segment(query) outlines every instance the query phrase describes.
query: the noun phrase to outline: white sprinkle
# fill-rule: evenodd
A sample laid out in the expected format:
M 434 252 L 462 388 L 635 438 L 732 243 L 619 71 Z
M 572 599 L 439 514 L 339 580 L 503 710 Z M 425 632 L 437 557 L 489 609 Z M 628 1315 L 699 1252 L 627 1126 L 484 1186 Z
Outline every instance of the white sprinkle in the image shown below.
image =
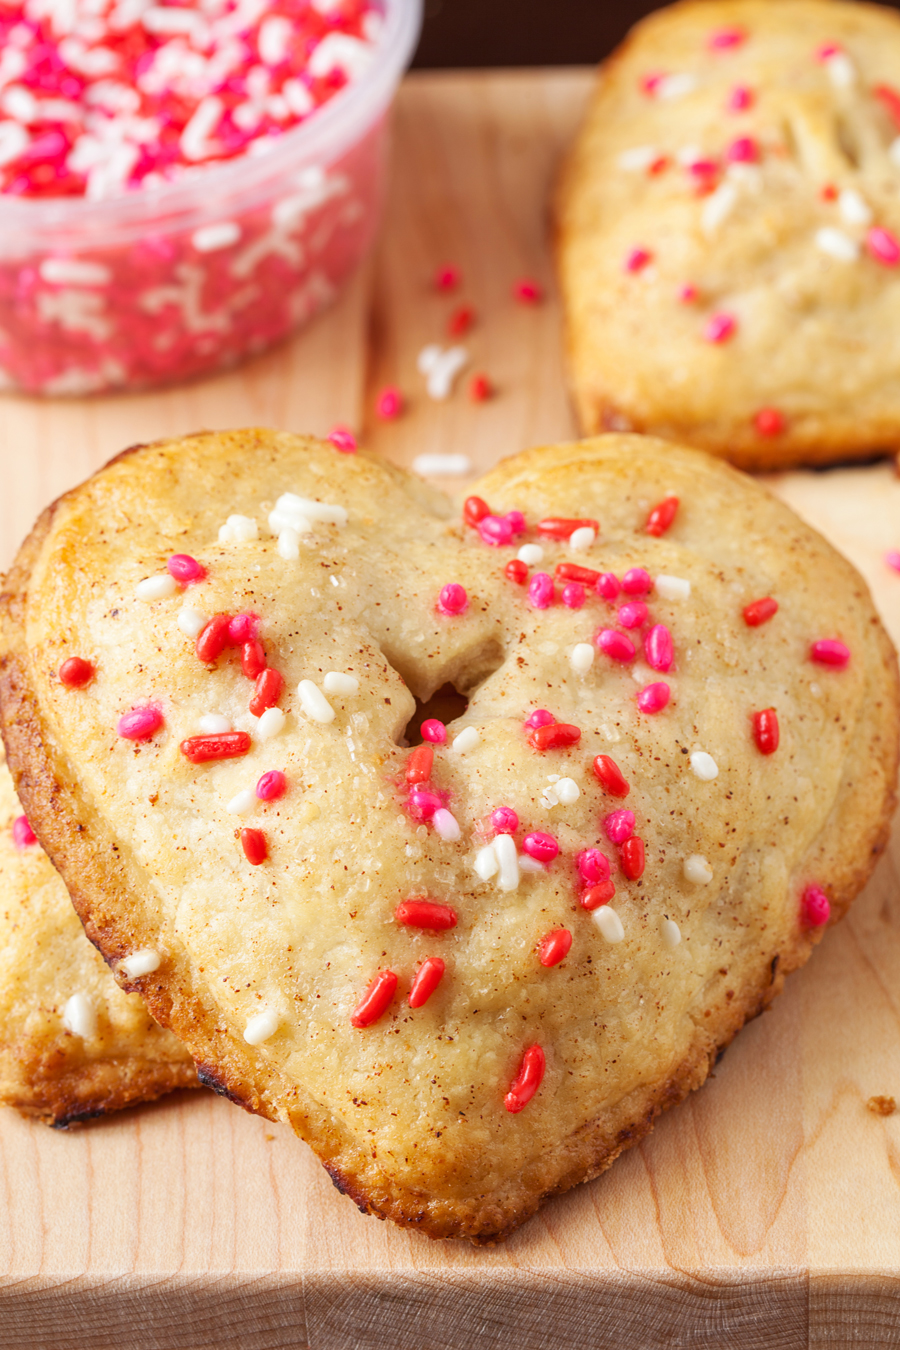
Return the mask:
M 547 786 L 542 789 L 541 805 L 547 809 L 551 809 L 555 806 L 559 804 L 559 798 L 556 792 L 555 786 Z
M 200 717 L 198 724 L 201 735 L 220 735 L 232 731 L 232 722 L 222 714 L 212 713 Z
M 216 96 L 207 96 L 201 100 L 180 136 L 180 147 L 186 159 L 196 161 L 204 159 L 209 151 L 208 138 L 217 126 L 224 112 L 224 103 Z
M 702 147 L 694 144 L 689 144 L 682 147 L 675 152 L 675 157 L 676 161 L 681 167 L 688 168 L 693 164 L 705 158 Z
M 854 225 L 869 225 L 873 219 L 873 212 L 859 192 L 853 189 L 846 189 L 840 192 L 838 199 L 838 205 L 841 216 L 846 223 Z
M 258 537 L 258 527 L 256 519 L 240 515 L 231 515 L 223 526 L 219 528 L 218 543 L 245 543 L 254 540 Z
M 348 513 L 344 507 L 298 496 L 294 493 L 286 492 L 279 497 L 276 503 L 275 511 L 285 518 L 285 524 L 290 524 L 301 532 L 306 532 L 309 527 L 309 522 L 317 521 L 342 526 L 347 525 Z M 305 523 L 297 524 L 298 519 Z
M 303 711 L 314 721 L 324 724 L 332 722 L 335 717 L 335 711 L 314 682 L 308 679 L 303 679 L 298 686 L 298 693 Z
M 280 535 L 288 530 L 299 540 L 300 536 L 311 533 L 314 527 L 310 519 L 295 512 L 287 512 L 281 511 L 276 508 L 269 514 L 268 521 L 269 527 L 273 534 Z
M 179 613 L 176 621 L 179 629 L 190 638 L 196 638 L 208 622 L 206 616 L 196 609 L 191 607 L 184 607 Z
M 420 372 L 426 375 L 426 389 L 429 397 L 436 401 L 443 401 L 449 398 L 456 378 L 468 362 L 468 350 L 460 345 L 445 350 L 435 345 L 430 345 L 421 351 L 418 362 Z
M 453 740 L 451 748 L 458 753 L 463 754 L 471 750 L 479 743 L 480 737 L 480 733 L 476 727 L 470 726 L 463 729 Z
M 281 92 L 291 112 L 298 118 L 308 115 L 315 106 L 315 102 L 309 90 L 297 79 L 289 79 L 283 84 Z M 273 219 L 276 224 L 284 223 L 275 216 L 280 204 L 273 209 Z
M 357 693 L 359 689 L 359 680 L 354 676 L 346 673 L 333 671 L 326 674 L 323 681 L 323 688 L 328 693 L 344 696 L 349 696 Z
M 681 943 L 681 935 L 679 927 L 677 923 L 670 919 L 665 919 L 661 926 L 661 935 L 663 943 L 668 949 L 673 950 Z
M 683 873 L 686 880 L 693 884 L 706 885 L 712 880 L 713 872 L 707 860 L 700 855 L 691 855 L 684 860 L 683 867 Z
M 667 101 L 678 100 L 693 92 L 697 86 L 697 80 L 695 76 L 687 72 L 679 72 L 663 76 L 655 85 L 653 91 L 656 98 Z
M 268 740 L 278 736 L 284 727 L 285 719 L 285 713 L 277 707 L 271 707 L 264 712 L 257 723 L 256 733 L 259 740 Z
M 657 594 L 662 598 L 668 600 L 685 600 L 689 598 L 691 593 L 691 584 L 689 580 L 665 574 L 661 574 L 655 578 L 655 586 Z
M 857 82 L 857 71 L 852 61 L 843 52 L 837 52 L 827 59 L 826 64 L 829 76 L 834 87 L 840 89 L 852 87 Z
M 850 263 L 857 261 L 860 254 L 859 244 L 848 235 L 835 227 L 822 227 L 815 233 L 815 242 L 818 249 L 827 255 L 839 261 Z
M 83 993 L 76 993 L 69 998 L 65 1004 L 62 1019 L 64 1027 L 71 1033 L 84 1039 L 90 1039 L 97 1035 L 98 1023 L 97 1014 L 94 1004 Z
M 613 944 L 622 941 L 625 935 L 621 920 L 616 912 L 607 905 L 603 905 L 592 912 L 592 917 L 606 941 Z
M 454 842 L 460 839 L 461 835 L 460 825 L 450 811 L 445 808 L 438 808 L 431 819 L 435 830 L 441 839 L 447 842 Z
M 717 778 L 719 770 L 715 760 L 705 751 L 693 751 L 690 756 L 690 764 L 695 775 L 702 781 L 712 781 Z
M 289 54 L 294 29 L 288 19 L 280 15 L 270 15 L 264 19 L 260 26 L 258 34 L 258 51 L 263 62 L 270 66 L 276 66 L 282 63 Z
M 239 792 L 228 803 L 225 810 L 229 813 L 243 816 L 249 814 L 254 810 L 257 800 L 254 790 L 249 787 Z
M 763 185 L 763 177 L 759 165 L 740 162 L 736 162 L 728 165 L 726 172 L 727 178 L 739 186 L 755 193 L 761 192 Z
M 518 551 L 517 558 L 529 566 L 533 566 L 541 562 L 544 557 L 544 551 L 543 547 L 535 543 L 529 543 L 521 546 Z
M 161 956 L 155 949 L 145 948 L 138 951 L 118 962 L 117 969 L 127 979 L 133 979 L 156 971 L 161 963 Z
M 269 1010 L 257 1014 L 249 1019 L 243 1033 L 244 1041 L 251 1045 L 259 1045 L 270 1039 L 279 1028 L 281 1019 L 273 1011 Z
M 170 597 L 179 589 L 177 581 L 170 574 L 166 573 L 147 578 L 138 583 L 135 588 L 135 594 L 138 599 L 148 602 Z
M 474 870 L 481 880 L 488 881 L 495 875 L 498 869 L 498 863 L 493 844 L 488 844 L 477 852 L 474 864 Z
M 298 560 L 299 556 L 299 541 L 300 537 L 297 531 L 291 526 L 286 526 L 278 532 L 277 551 L 280 557 L 288 561 Z
M 374 55 L 373 50 L 369 44 L 347 34 L 332 31 L 323 38 L 314 49 L 307 63 L 307 69 L 314 78 L 324 78 L 335 68 L 341 69 L 351 81 L 358 78 L 369 66 Z
M 422 476 L 449 477 L 460 477 L 465 476 L 472 472 L 472 461 L 468 456 L 461 454 L 443 454 L 434 453 L 419 455 L 413 460 L 413 471 Z
M 104 286 L 111 280 L 112 274 L 108 268 L 101 264 L 73 259 L 52 257 L 43 260 L 38 267 L 41 278 L 51 284 L 69 285 Z
M 205 226 L 195 231 L 191 237 L 191 243 L 196 251 L 202 253 L 214 252 L 234 244 L 241 238 L 241 230 L 238 224 L 232 221 L 225 221 Z
M 195 9 L 155 6 L 145 10 L 141 16 L 142 26 L 149 32 L 156 34 L 192 34 L 202 21 L 202 17 Z
M 498 886 L 500 890 L 509 892 L 517 889 L 519 884 L 519 866 L 518 857 L 514 840 L 510 835 L 503 834 L 497 836 L 493 842 L 493 846 L 499 869 Z
M 579 552 L 588 550 L 593 544 L 596 538 L 596 532 L 591 526 L 582 526 L 573 531 L 569 538 L 568 543 L 569 547 L 572 551 Z
M 705 199 L 701 211 L 701 227 L 706 237 L 711 237 L 725 220 L 733 212 L 738 200 L 738 194 L 734 185 L 726 182 L 721 184 Z
M 659 151 L 654 146 L 639 146 L 625 150 L 619 155 L 617 163 L 619 168 L 626 172 L 641 173 L 648 171 L 660 157 Z
M 0 122 L 0 168 L 16 159 L 23 153 L 30 143 L 28 132 L 19 123 L 11 121 Z
M 520 872 L 528 874 L 546 873 L 546 866 L 538 860 L 527 854 L 518 855 L 518 864 Z
M 420 374 L 427 376 L 433 371 L 442 354 L 442 348 L 437 344 L 428 344 L 421 349 L 417 357 L 417 368 Z
M 559 803 L 563 805 L 571 805 L 580 798 L 580 788 L 574 779 L 567 777 L 559 779 L 555 786 L 555 790 Z
M 578 643 L 572 650 L 570 656 L 570 664 L 577 673 L 584 674 L 591 668 L 595 658 L 595 649 L 591 643 Z
M 892 141 L 888 151 L 888 155 L 892 163 L 898 168 L 900 168 L 900 135 Z

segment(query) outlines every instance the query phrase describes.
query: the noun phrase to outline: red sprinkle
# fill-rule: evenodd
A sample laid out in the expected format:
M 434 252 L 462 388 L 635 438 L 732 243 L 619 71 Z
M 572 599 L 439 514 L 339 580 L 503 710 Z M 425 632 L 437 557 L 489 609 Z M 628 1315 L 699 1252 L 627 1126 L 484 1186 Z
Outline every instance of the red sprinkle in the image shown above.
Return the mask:
M 524 585 L 528 578 L 528 569 L 526 564 L 522 561 L 518 559 L 513 559 L 504 567 L 504 575 L 511 581 L 519 585 Z
M 598 755 L 593 762 L 593 773 L 609 795 L 621 798 L 627 797 L 630 791 L 630 786 L 624 777 L 615 761 L 609 755 Z
M 445 973 L 445 963 L 440 957 L 428 957 L 419 968 L 413 980 L 408 1001 L 409 1007 L 415 1009 L 425 1005 L 440 983 Z
M 575 530 L 586 527 L 591 528 L 596 532 L 599 528 L 598 522 L 593 519 L 546 518 L 539 522 L 537 528 L 540 535 L 546 538 L 568 540 Z
M 665 682 L 656 682 L 643 687 L 637 695 L 637 702 L 639 710 L 646 714 L 654 714 L 663 710 L 669 702 L 671 693 L 670 686 Z
M 159 708 L 151 705 L 135 709 L 123 715 L 119 720 L 117 726 L 118 735 L 123 738 L 135 741 L 143 741 L 151 738 L 163 724 L 163 714 Z
M 883 227 L 873 227 L 868 232 L 866 242 L 869 251 L 874 260 L 886 266 L 893 267 L 900 263 L 900 242 L 891 231 Z
M 769 755 L 775 752 L 778 748 L 780 736 L 777 713 L 774 707 L 752 714 L 754 740 L 760 752 L 765 755 Z
M 846 645 L 836 639 L 823 639 L 813 643 L 810 650 L 810 658 L 817 663 L 839 668 L 845 668 L 850 659 L 850 652 Z
M 900 129 L 900 93 L 890 86 L 881 84 L 873 88 L 874 96 L 879 99 L 887 110 L 897 128 Z
M 729 27 L 713 31 L 708 38 L 708 45 L 711 50 L 726 50 L 734 48 L 743 44 L 747 38 L 746 30 L 736 27 Z
M 711 315 L 703 329 L 703 340 L 713 344 L 722 344 L 731 339 L 737 330 L 737 320 L 735 316 L 728 313 L 721 312 Z
M 669 167 L 670 161 L 668 157 L 664 155 L 658 155 L 649 166 L 647 172 L 651 176 L 657 176 L 664 172 Z
M 543 299 L 543 291 L 540 283 L 533 279 L 523 278 L 514 283 L 513 296 L 516 301 L 525 304 L 537 304 Z
M 745 86 L 738 85 L 733 88 L 730 94 L 726 105 L 729 111 L 736 112 L 740 112 L 748 110 L 753 104 L 755 100 L 755 96 L 752 90 Z
M 37 839 L 26 816 L 22 814 L 14 818 L 12 825 L 12 836 L 14 844 L 17 849 L 23 849 L 37 844 Z
M 451 314 L 447 322 L 447 334 L 454 337 L 464 336 L 473 326 L 477 317 L 475 309 L 469 305 L 463 305 L 456 308 Z
M 206 570 L 193 556 L 182 554 L 174 554 L 167 560 L 167 570 L 174 579 L 183 585 L 188 585 L 199 581 L 205 578 L 207 574 Z
M 469 385 L 469 396 L 471 401 L 478 403 L 486 401 L 492 397 L 494 391 L 491 383 L 488 377 L 482 373 L 477 373 L 472 376 Z
M 257 640 L 243 643 L 241 653 L 241 661 L 243 674 L 254 681 L 266 668 L 266 659 L 263 645 Z
M 464 520 L 468 525 L 475 527 L 486 517 L 490 514 L 490 508 L 484 500 L 476 496 L 470 496 L 465 501 L 463 511 Z
M 621 848 L 620 859 L 623 873 L 629 880 L 636 880 L 643 874 L 645 867 L 645 848 L 643 840 L 639 836 L 633 835 L 625 841 Z
M 594 640 L 596 646 L 612 659 L 625 663 L 633 660 L 636 654 L 636 649 L 633 642 L 626 634 L 612 629 L 603 629 L 596 636 Z
M 693 303 L 697 300 L 699 292 L 697 287 L 687 282 L 680 287 L 677 294 L 677 298 L 680 303 L 687 304 Z
M 645 569 L 638 567 L 629 570 L 624 574 L 621 584 L 623 590 L 629 595 L 643 595 L 649 593 L 653 588 L 653 580 L 650 575 Z
M 401 415 L 404 407 L 404 401 L 402 393 L 396 386 L 386 386 L 379 394 L 376 401 L 376 413 L 379 418 L 387 421 L 394 420 Z
M 509 1113 L 517 1113 L 525 1107 L 535 1094 L 540 1086 L 545 1072 L 545 1054 L 539 1045 L 533 1045 L 525 1051 L 518 1073 L 504 1099 L 504 1105 Z
M 210 663 L 216 660 L 231 642 L 229 627 L 231 620 L 231 615 L 219 613 L 215 615 L 209 620 L 201 631 L 196 640 L 195 648 L 198 658 L 205 663 Z
M 838 194 L 838 188 L 833 184 L 830 183 L 823 186 L 820 193 L 822 200 L 831 202 L 837 200 Z
M 513 834 L 519 827 L 519 816 L 513 808 L 503 806 L 495 809 L 491 814 L 490 821 L 497 834 Z
M 412 750 L 407 761 L 405 777 L 407 782 L 411 784 L 426 783 L 430 781 L 433 767 L 434 753 L 430 745 L 420 745 Z
M 242 612 L 232 617 L 229 622 L 228 631 L 229 642 L 235 645 L 241 645 L 255 640 L 260 622 L 259 616 L 251 612 Z
M 440 612 L 448 616 L 456 616 L 464 613 L 468 606 L 468 597 L 465 588 L 457 583 L 449 583 L 444 585 L 440 593 L 437 606 Z
M 804 891 L 801 904 L 801 922 L 804 927 L 819 927 L 827 924 L 830 916 L 830 902 L 822 889 L 814 885 L 809 885 Z
M 551 749 L 566 748 L 578 743 L 581 737 L 581 730 L 574 725 L 562 723 L 552 723 L 531 729 L 528 733 L 528 738 L 532 746 L 539 751 L 545 751 Z
M 580 901 L 582 908 L 591 911 L 607 903 L 614 897 L 616 890 L 614 883 L 610 880 L 606 880 L 590 887 L 583 892 Z
M 764 597 L 747 605 L 743 611 L 744 620 L 748 626 L 757 627 L 770 620 L 777 612 L 779 607 L 777 601 L 771 597 Z
M 572 944 L 572 936 L 570 931 L 564 928 L 551 931 L 542 940 L 539 947 L 539 961 L 545 967 L 552 967 L 560 963 L 568 953 Z
M 652 260 L 653 256 L 652 252 L 644 248 L 634 248 L 626 257 L 623 268 L 628 273 L 637 273 L 644 269 Z
M 249 704 L 249 710 L 255 717 L 261 717 L 264 711 L 276 704 L 280 696 L 284 683 L 283 676 L 276 670 L 267 666 L 256 679 L 254 693 Z
M 250 735 L 242 730 L 210 735 L 201 735 L 185 739 L 180 745 L 181 752 L 191 762 L 197 764 L 212 761 L 239 757 L 248 753 L 251 743 Z
M 786 430 L 787 420 L 784 414 L 777 408 L 766 407 L 757 412 L 753 420 L 757 433 L 763 437 L 776 437 L 780 435 Z
M 456 911 L 448 905 L 421 899 L 410 899 L 400 903 L 395 910 L 395 920 L 402 925 L 440 931 L 452 929 L 458 922 Z
M 268 857 L 267 840 L 262 830 L 246 827 L 240 831 L 240 839 L 245 857 L 250 864 L 256 866 L 261 865 Z
M 555 575 L 558 580 L 577 582 L 593 588 L 597 586 L 601 576 L 600 572 L 569 562 L 560 562 L 555 569 Z
M 461 284 L 461 271 L 456 265 L 446 264 L 439 267 L 434 276 L 434 285 L 436 290 L 443 292 L 455 290 Z
M 679 497 L 671 496 L 666 498 L 651 510 L 646 523 L 646 533 L 655 537 L 661 536 L 669 530 L 675 518 L 679 505 Z
M 286 791 L 286 776 L 281 770 L 270 770 L 261 776 L 256 785 L 256 795 L 259 800 L 268 801 L 275 800 L 281 797 Z
M 351 1015 L 351 1022 L 354 1027 L 360 1029 L 370 1026 L 382 1016 L 392 1001 L 398 984 L 398 977 L 391 970 L 384 970 L 379 972 L 372 981 Z
M 343 453 L 355 453 L 359 447 L 355 435 L 347 428 L 343 426 L 336 426 L 329 433 L 327 439 L 337 450 Z
M 447 738 L 447 733 L 445 724 L 441 720 L 434 718 L 424 720 L 421 726 L 421 733 L 424 740 L 434 744 L 442 744 L 446 742 Z
M 95 669 L 92 663 L 80 657 L 70 657 L 61 664 L 58 674 L 61 683 L 65 686 L 71 688 L 80 688 L 87 684 L 94 677 Z
M 556 839 L 550 834 L 538 831 L 528 834 L 523 841 L 523 851 L 534 859 L 543 863 L 550 863 L 559 855 L 559 845 Z

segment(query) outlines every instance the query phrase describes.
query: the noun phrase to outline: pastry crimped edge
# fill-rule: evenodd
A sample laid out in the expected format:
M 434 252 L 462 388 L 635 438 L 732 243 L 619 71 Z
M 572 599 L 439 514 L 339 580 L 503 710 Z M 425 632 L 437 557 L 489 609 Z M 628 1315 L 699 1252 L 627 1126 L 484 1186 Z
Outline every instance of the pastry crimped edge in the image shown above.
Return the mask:
M 628 1094 L 609 1112 L 566 1136 L 500 1191 L 465 1201 L 436 1199 L 407 1186 L 401 1190 L 348 1135 L 330 1113 L 217 1026 L 217 1017 L 204 1011 L 184 953 L 170 954 L 165 985 L 151 974 L 128 981 L 118 976 L 123 989 L 140 992 L 158 1022 L 175 1030 L 194 1056 L 200 1081 L 253 1113 L 288 1124 L 315 1149 L 337 1188 L 365 1212 L 434 1238 L 459 1237 L 484 1245 L 504 1239 L 549 1198 L 600 1174 L 626 1149 L 647 1136 L 657 1116 L 704 1082 L 717 1057 L 747 1021 L 763 1012 L 780 991 L 786 975 L 804 964 L 825 929 L 798 929 L 794 940 L 777 953 L 756 982 L 715 1007 L 696 1034 L 678 1069 L 663 1082 Z M 7 652 L 0 662 L 2 726 L 17 789 L 36 834 L 61 871 L 87 933 L 111 966 L 134 949 L 135 933 L 124 915 L 106 902 L 109 891 L 128 890 L 129 860 L 121 855 L 107 825 L 86 813 L 74 783 L 68 782 L 42 736 L 43 722 L 28 684 L 28 653 L 24 643 L 24 616 L 29 579 L 58 504 L 44 512 L 5 579 L 0 616 Z M 832 924 L 841 918 L 866 882 L 888 839 L 895 804 L 900 732 L 900 681 L 895 650 L 878 620 L 862 579 L 840 558 L 875 629 L 879 662 L 871 682 L 890 698 L 868 699 L 839 792 L 824 827 L 796 870 L 815 873 L 829 892 Z M 489 496 L 509 492 L 535 468 L 560 470 L 578 463 L 584 447 L 575 444 L 533 450 L 503 463 L 471 489 Z M 717 461 L 717 471 L 742 477 Z

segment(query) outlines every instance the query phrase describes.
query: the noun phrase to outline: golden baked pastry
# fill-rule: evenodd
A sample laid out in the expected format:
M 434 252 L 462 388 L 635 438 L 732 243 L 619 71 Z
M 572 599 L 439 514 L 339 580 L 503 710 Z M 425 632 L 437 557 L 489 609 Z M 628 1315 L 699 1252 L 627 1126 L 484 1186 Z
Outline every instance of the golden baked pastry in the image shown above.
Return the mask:
M 840 917 L 884 846 L 897 776 L 897 663 L 862 581 L 846 561 L 763 489 L 704 455 L 633 436 L 548 448 L 507 460 L 459 508 L 417 479 L 369 455 L 340 455 L 330 444 L 257 429 L 161 442 L 124 455 L 45 512 L 6 580 L 0 662 L 3 733 L 35 831 L 63 873 L 88 932 L 130 988 L 190 1047 L 203 1079 L 252 1111 L 290 1122 L 362 1208 L 432 1235 L 501 1238 L 537 1207 L 541 1199 L 600 1171 L 648 1130 L 657 1113 L 703 1081 L 718 1051 L 805 960 L 830 913 Z M 406 746 L 420 704 L 442 689 L 460 711 L 448 727 L 420 707 L 422 745 Z M 64 661 L 90 663 L 91 676 L 80 688 L 59 678 Z
M 31 832 L 17 800 L 3 755 L 0 751 L 0 1102 L 59 1127 L 158 1097 L 171 1090 L 198 1084 L 191 1059 L 180 1042 L 152 1020 L 138 995 L 122 993 L 99 954 L 87 940 L 61 880 Z
M 558 265 L 565 307 L 571 385 L 583 431 L 641 430 L 702 447 L 744 468 L 769 469 L 797 463 L 820 464 L 900 450 L 900 15 L 886 7 L 833 0 L 714 0 L 674 5 L 645 19 L 606 65 L 560 183 L 556 210 Z

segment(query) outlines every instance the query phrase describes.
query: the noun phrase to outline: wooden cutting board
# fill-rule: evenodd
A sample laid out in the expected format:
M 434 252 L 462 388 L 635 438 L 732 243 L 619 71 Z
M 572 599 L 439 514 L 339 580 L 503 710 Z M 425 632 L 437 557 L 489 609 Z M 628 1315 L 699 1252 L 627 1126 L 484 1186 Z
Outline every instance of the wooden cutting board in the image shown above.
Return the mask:
M 744 1031 L 707 1084 L 603 1177 L 551 1203 L 504 1246 L 486 1250 L 429 1241 L 359 1215 L 294 1136 L 205 1093 L 182 1095 L 66 1135 L 0 1112 L 0 1348 L 312 1347 L 316 1350 L 706 1350 L 900 1346 L 900 1113 L 885 1119 L 866 1110 L 868 1097 L 900 1094 L 900 829 L 872 884 L 769 1013 Z M 424 451 L 467 453 L 478 471 L 524 446 L 575 434 L 562 379 L 558 314 L 547 247 L 547 200 L 558 158 L 583 109 L 590 77 L 571 72 L 415 75 L 403 87 L 397 111 L 393 190 L 380 253 L 330 313 L 290 344 L 227 376 L 155 394 L 76 401 L 0 400 L 0 561 L 4 566 L 42 505 L 130 443 L 204 427 L 268 424 L 324 434 L 338 421 L 357 427 L 365 444 L 407 466 Z M 900 481 L 886 462 L 875 466 L 777 477 L 772 487 L 826 534 L 865 573 L 895 640 L 900 641 L 900 576 L 883 565 L 884 550 L 900 547 Z M 488 404 L 470 403 L 464 378 L 446 405 L 428 401 L 414 362 L 423 343 L 442 340 L 450 308 L 461 299 L 475 305 L 479 318 L 465 345 L 499 391 Z M 398 423 L 379 423 L 373 416 L 374 394 L 389 381 L 407 391 L 410 409 Z M 459 264 L 466 284 L 454 301 L 436 296 L 427 283 L 437 263 Z M 547 287 L 546 303 L 529 309 L 512 303 L 510 284 L 527 274 Z

